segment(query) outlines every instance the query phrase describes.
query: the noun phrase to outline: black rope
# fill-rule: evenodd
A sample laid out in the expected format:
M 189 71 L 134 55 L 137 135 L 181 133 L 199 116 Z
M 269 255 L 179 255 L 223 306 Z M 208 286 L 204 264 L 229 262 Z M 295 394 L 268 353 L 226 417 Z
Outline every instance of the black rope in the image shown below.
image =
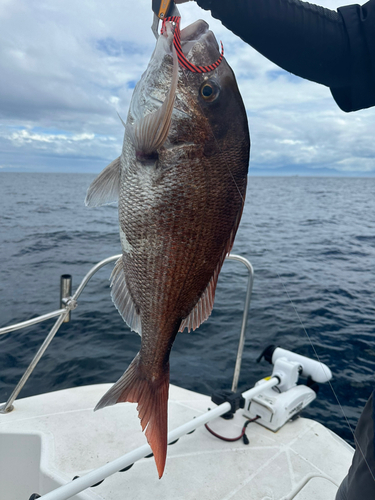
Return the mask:
M 254 417 L 256 418 L 249 419 L 246 421 L 242 428 L 241 434 L 237 437 L 233 438 L 229 438 L 222 436 L 218 434 L 214 431 L 206 424 L 205 425 L 206 428 L 211 434 L 220 439 L 227 442 L 234 442 L 240 440 L 242 437 L 244 444 L 248 445 L 249 444 L 249 440 L 247 436 L 246 435 L 246 429 L 249 424 L 250 423 L 255 421 L 259 419 L 261 417 L 259 416 Z

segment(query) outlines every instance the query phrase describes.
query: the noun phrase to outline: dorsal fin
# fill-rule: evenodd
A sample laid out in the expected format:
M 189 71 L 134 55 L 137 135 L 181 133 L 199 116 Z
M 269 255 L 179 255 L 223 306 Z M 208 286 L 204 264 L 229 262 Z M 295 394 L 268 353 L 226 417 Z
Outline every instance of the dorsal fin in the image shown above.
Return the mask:
M 91 184 L 88 189 L 85 201 L 85 206 L 97 206 L 118 201 L 120 186 L 120 179 L 121 161 L 119 156 L 118 158 L 111 162 L 95 179 Z
M 122 257 L 117 260 L 111 275 L 111 295 L 115 306 L 124 320 L 132 330 L 140 334 L 142 330 L 141 325 L 141 319 L 130 293 L 125 280 L 125 273 L 124 273 Z

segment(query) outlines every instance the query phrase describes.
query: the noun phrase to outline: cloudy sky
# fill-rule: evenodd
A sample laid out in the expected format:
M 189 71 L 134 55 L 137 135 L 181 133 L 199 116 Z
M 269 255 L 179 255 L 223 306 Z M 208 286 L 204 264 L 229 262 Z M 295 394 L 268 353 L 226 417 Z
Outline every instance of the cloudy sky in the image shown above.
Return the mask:
M 134 86 L 146 67 L 155 43 L 150 27 L 152 21 L 151 0 L 63 0 L 0 0 L 0 171 L 75 172 L 99 172 L 120 153 L 124 131 L 116 112 L 125 118 Z M 317 175 L 359 175 L 375 176 L 375 110 L 371 109 L 349 114 L 342 112 L 334 102 L 328 88 L 302 80 L 278 68 L 237 38 L 192 1 L 180 7 L 183 27 L 199 18 L 207 20 L 218 39 L 223 41 L 227 60 L 235 72 L 248 114 L 252 142 L 251 171 L 255 175 L 286 174 Z M 333 9 L 344 3 L 333 0 L 321 0 L 320 5 Z

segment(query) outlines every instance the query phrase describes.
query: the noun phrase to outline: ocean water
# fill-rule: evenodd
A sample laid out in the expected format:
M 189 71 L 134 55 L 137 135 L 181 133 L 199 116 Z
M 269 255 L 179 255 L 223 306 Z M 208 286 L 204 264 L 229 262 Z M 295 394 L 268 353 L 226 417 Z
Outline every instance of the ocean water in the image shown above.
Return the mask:
M 318 420 L 351 443 L 352 437 L 346 421 L 355 426 L 361 411 L 375 384 L 375 293 L 375 178 L 250 177 L 244 213 L 233 251 L 249 259 L 254 266 L 255 276 L 239 389 L 250 388 L 257 380 L 271 374 L 272 367 L 266 362 L 257 363 L 256 359 L 266 345 L 275 344 L 313 358 L 316 353 L 333 371 L 332 386 L 322 384 L 317 398 L 304 412 L 305 416 Z M 83 202 L 88 185 L 95 176 L 86 174 L 42 174 L 0 173 L 0 328 L 59 308 L 59 278 L 61 274 L 72 273 L 74 290 L 91 267 L 102 259 L 120 252 L 116 206 L 112 205 L 93 209 L 86 208 Z M 138 350 L 141 338 L 127 328 L 111 302 L 109 286 L 111 263 L 96 274 L 84 291 L 70 323 L 63 325 L 22 391 L 20 397 L 86 384 L 117 381 Z M 171 382 L 207 394 L 219 389 L 230 389 L 236 356 L 246 285 L 246 274 L 242 265 L 236 262 L 226 262 L 219 281 L 214 310 L 209 320 L 193 333 L 179 334 L 171 354 Z M 0 336 L 0 401 L 6 400 L 54 322 L 50 320 L 30 328 Z

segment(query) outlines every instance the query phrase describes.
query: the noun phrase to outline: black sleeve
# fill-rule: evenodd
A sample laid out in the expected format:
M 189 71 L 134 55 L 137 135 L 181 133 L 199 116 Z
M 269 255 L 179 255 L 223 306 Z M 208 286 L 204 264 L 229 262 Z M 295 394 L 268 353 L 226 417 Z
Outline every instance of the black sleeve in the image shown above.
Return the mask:
M 298 76 L 330 87 L 332 94 L 340 108 L 346 111 L 353 111 L 375 105 L 375 0 L 371 0 L 363 6 L 355 5 L 339 8 L 338 12 L 297 0 L 196 0 L 201 7 L 212 12 L 213 17 L 220 19 L 225 26 L 266 57 L 284 69 Z
M 342 500 L 375 499 L 375 433 L 375 406 L 374 391 L 370 397 L 360 417 L 355 433 L 356 450 L 348 474 L 341 484 L 336 496 L 336 500 Z

